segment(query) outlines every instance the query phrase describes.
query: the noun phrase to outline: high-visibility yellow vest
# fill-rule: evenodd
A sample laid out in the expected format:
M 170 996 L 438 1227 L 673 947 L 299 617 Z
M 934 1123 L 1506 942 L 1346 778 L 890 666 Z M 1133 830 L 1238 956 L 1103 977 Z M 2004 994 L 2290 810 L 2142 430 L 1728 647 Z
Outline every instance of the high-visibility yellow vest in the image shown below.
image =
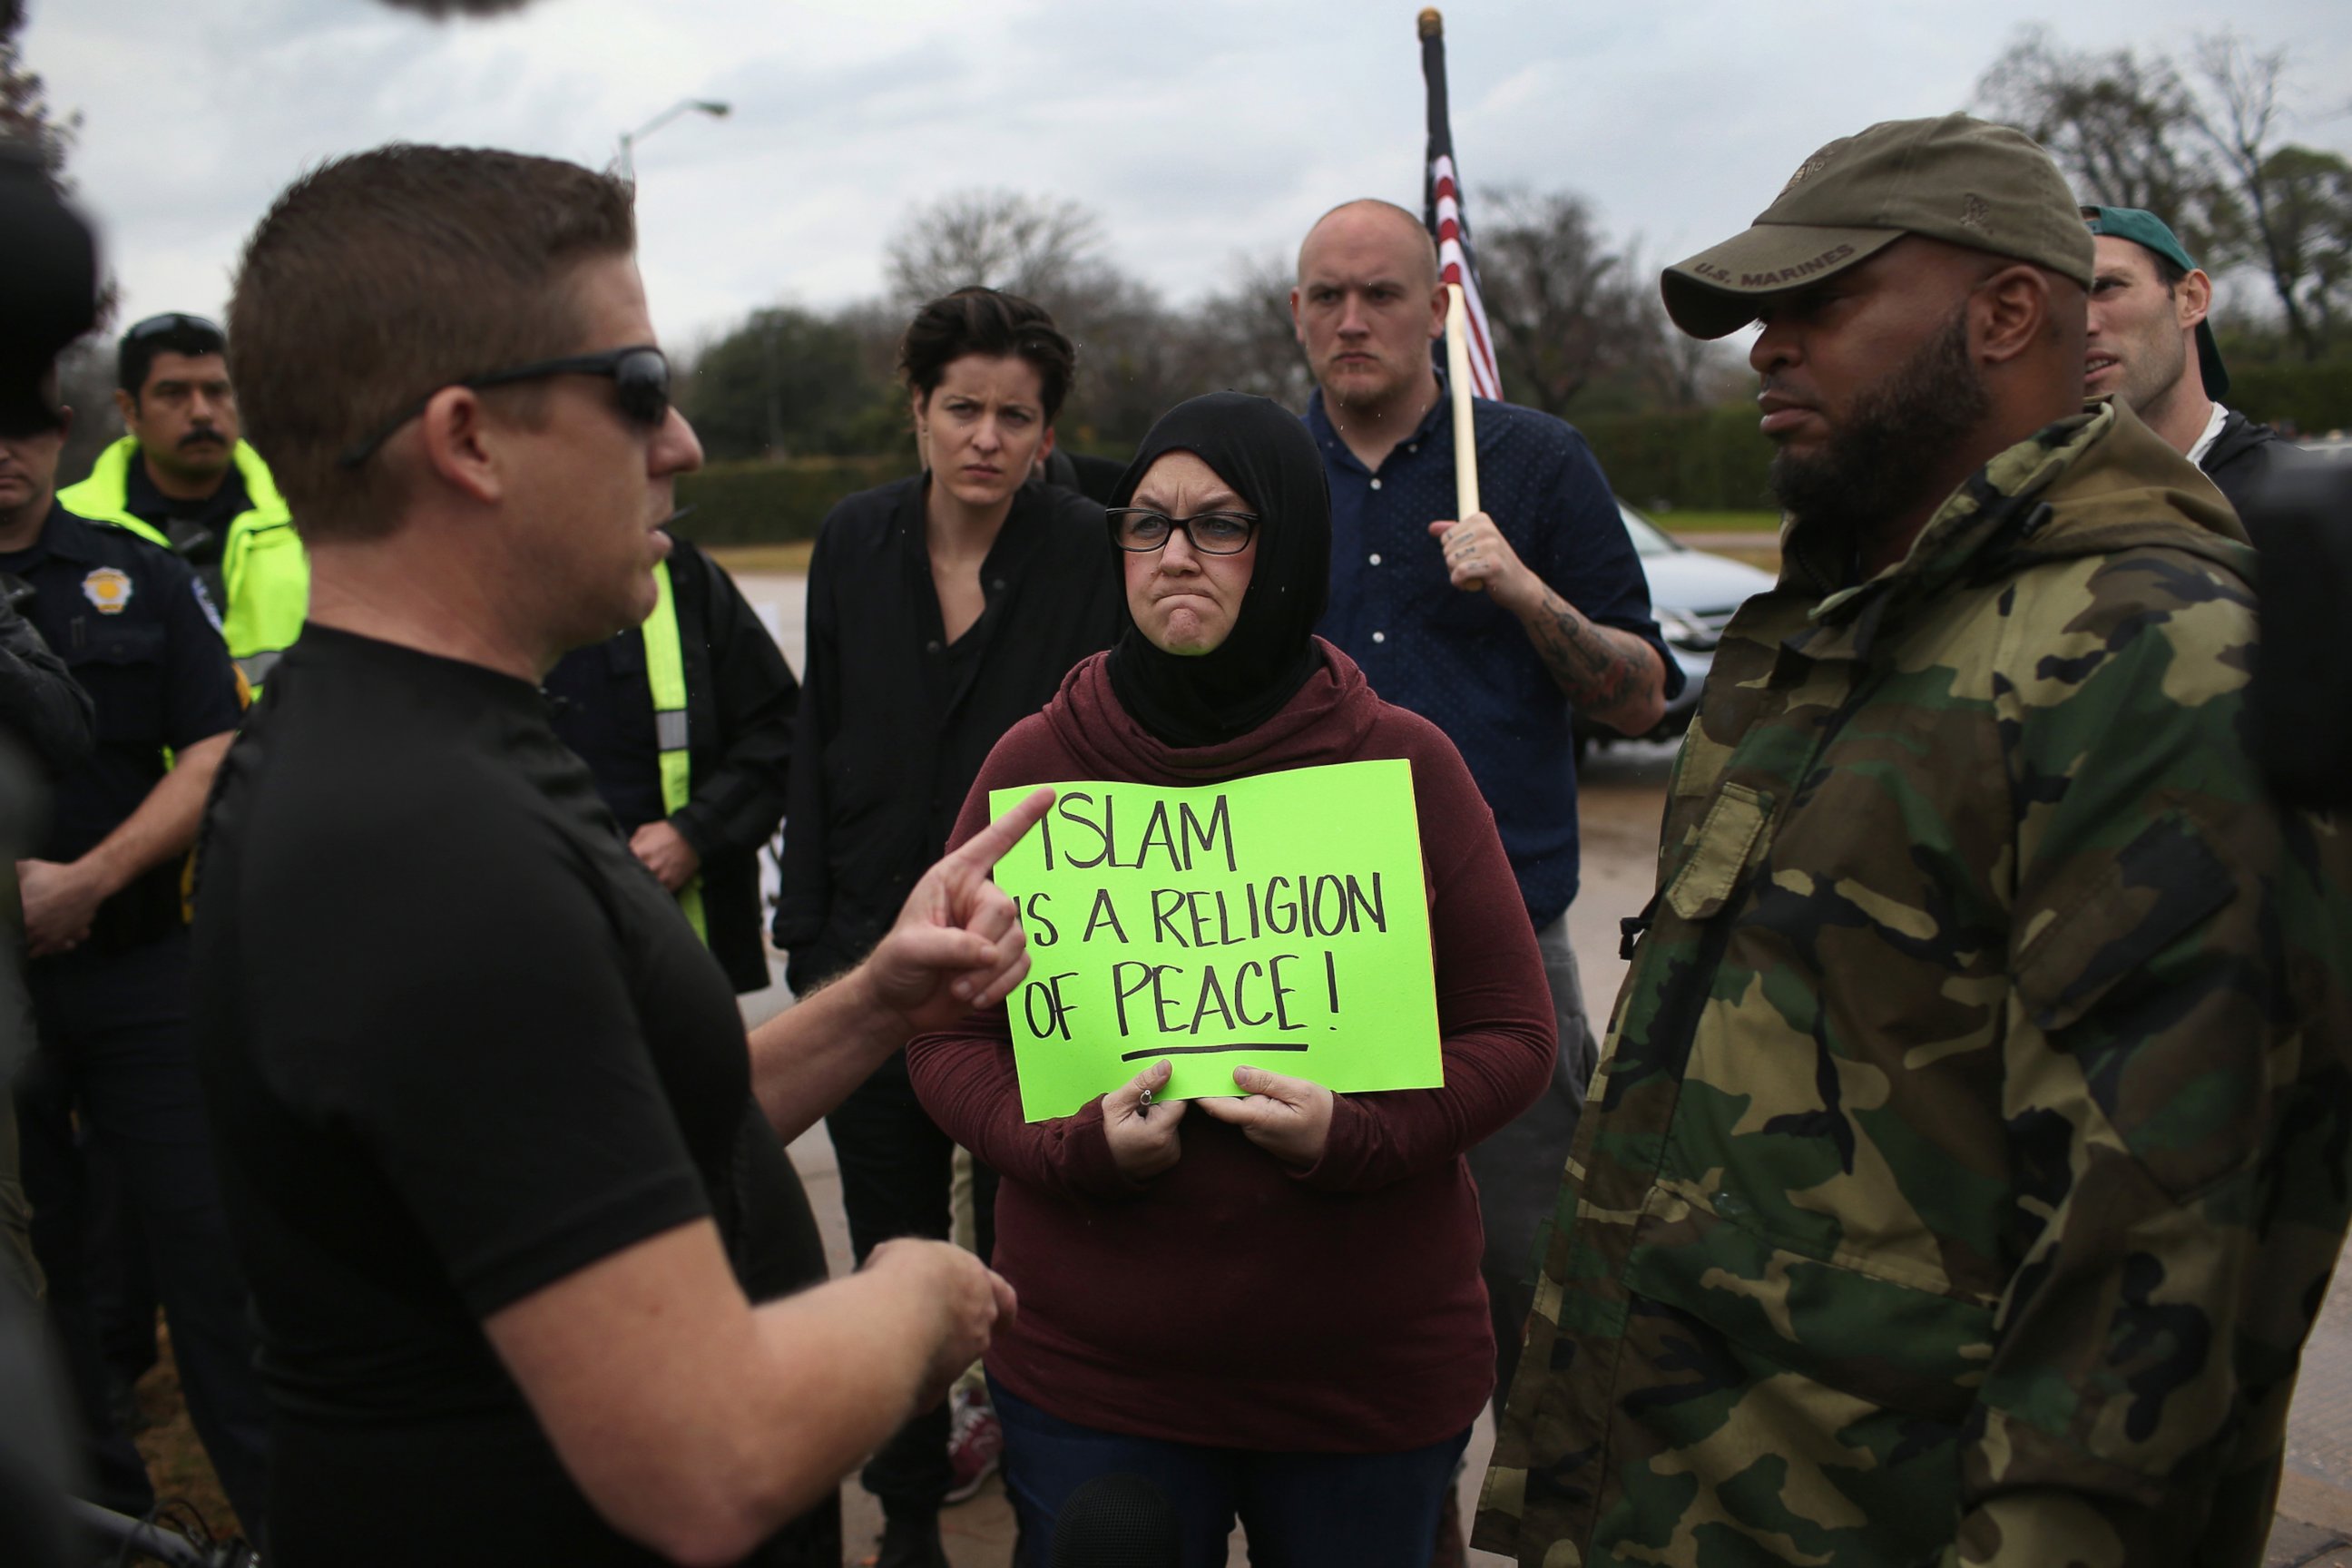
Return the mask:
M 642 626 L 648 682 L 654 706 L 661 791 L 665 813 L 673 816 L 688 802 L 691 793 L 688 707 L 681 637 L 668 563 L 666 560 L 656 563 L 656 605 Z M 697 934 L 707 945 L 709 940 L 699 872 L 677 890 L 677 900 Z
M 230 521 L 222 547 L 223 634 L 232 656 L 252 687 L 258 689 L 271 666 L 299 635 L 306 615 L 310 577 L 306 556 L 289 510 L 261 457 L 241 439 L 231 452 L 251 505 Z M 169 550 L 171 542 L 162 531 L 128 510 L 128 480 L 131 464 L 141 458 L 137 438 L 126 435 L 103 450 L 88 479 L 58 493 L 59 504 L 81 516 L 123 527 Z

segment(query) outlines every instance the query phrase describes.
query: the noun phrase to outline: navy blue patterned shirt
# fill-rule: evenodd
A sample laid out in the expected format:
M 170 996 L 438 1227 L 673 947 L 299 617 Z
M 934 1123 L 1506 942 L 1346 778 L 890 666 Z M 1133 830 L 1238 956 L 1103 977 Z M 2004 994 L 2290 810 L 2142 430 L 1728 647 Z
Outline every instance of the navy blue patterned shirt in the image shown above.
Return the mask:
M 1456 514 L 1450 399 L 1442 395 L 1420 426 L 1389 454 L 1377 474 L 1363 466 L 1332 427 L 1318 390 L 1305 417 L 1326 458 L 1334 526 L 1330 604 L 1318 630 L 1359 663 L 1380 697 L 1432 720 L 1454 741 L 1493 812 L 1530 918 L 1538 929 L 1558 919 L 1575 897 L 1579 875 L 1577 796 L 1570 706 L 1518 620 L 1485 595 L 1454 589 L 1429 523 Z M 1548 585 L 1592 621 L 1640 636 L 1657 648 L 1671 699 L 1683 679 L 1652 617 L 1646 580 L 1601 469 L 1581 435 L 1557 417 L 1483 398 L 1475 403 L 1480 502 L 1526 564 Z

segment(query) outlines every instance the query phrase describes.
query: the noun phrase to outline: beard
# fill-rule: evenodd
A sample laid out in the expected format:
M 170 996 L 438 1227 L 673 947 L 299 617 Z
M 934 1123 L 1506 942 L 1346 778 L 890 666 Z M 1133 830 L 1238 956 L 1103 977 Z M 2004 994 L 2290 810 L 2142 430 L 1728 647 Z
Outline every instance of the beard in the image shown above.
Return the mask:
M 2143 422 L 2154 424 L 2165 417 L 2173 400 L 2187 383 L 2188 335 L 2177 330 L 2160 334 L 2150 334 L 2144 352 L 2136 352 L 2126 365 L 2125 378 L 2116 394 L 2116 400 L 2139 416 Z
M 1771 460 L 1769 484 L 1788 515 L 1811 528 L 1831 530 L 1858 545 L 1931 497 L 1924 493 L 1940 467 L 1934 456 L 1976 429 L 1989 411 L 1990 399 L 1969 351 L 1965 304 L 1938 333 L 1911 357 L 1856 396 L 1845 419 L 1816 455 L 1800 458 L 1782 448 Z

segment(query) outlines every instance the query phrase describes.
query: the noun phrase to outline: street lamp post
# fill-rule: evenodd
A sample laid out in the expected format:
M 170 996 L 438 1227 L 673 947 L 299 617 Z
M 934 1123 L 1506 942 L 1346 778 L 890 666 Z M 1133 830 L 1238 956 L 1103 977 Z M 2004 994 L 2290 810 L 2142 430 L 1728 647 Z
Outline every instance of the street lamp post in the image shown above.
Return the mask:
M 725 101 L 688 99 L 675 104 L 632 132 L 622 133 L 619 138 L 619 153 L 615 163 L 622 179 L 635 184 L 634 149 L 639 141 L 687 112 L 698 112 L 715 118 L 725 118 L 730 111 L 730 105 Z

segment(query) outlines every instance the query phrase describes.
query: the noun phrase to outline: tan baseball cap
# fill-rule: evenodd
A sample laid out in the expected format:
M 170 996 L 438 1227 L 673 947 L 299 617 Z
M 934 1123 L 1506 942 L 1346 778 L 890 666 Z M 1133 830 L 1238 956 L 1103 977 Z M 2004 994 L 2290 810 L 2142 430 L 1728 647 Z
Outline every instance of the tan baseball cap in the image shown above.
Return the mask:
M 1936 119 L 1887 121 L 1827 144 L 1808 158 L 1748 231 L 1664 270 L 1661 288 L 1668 315 L 1686 333 L 1701 339 L 1721 338 L 1756 320 L 1763 299 L 1843 272 L 1907 234 L 1916 234 L 2029 262 L 2090 286 L 2095 253 L 2074 198 L 2050 155 L 2022 132 L 1957 113 Z

